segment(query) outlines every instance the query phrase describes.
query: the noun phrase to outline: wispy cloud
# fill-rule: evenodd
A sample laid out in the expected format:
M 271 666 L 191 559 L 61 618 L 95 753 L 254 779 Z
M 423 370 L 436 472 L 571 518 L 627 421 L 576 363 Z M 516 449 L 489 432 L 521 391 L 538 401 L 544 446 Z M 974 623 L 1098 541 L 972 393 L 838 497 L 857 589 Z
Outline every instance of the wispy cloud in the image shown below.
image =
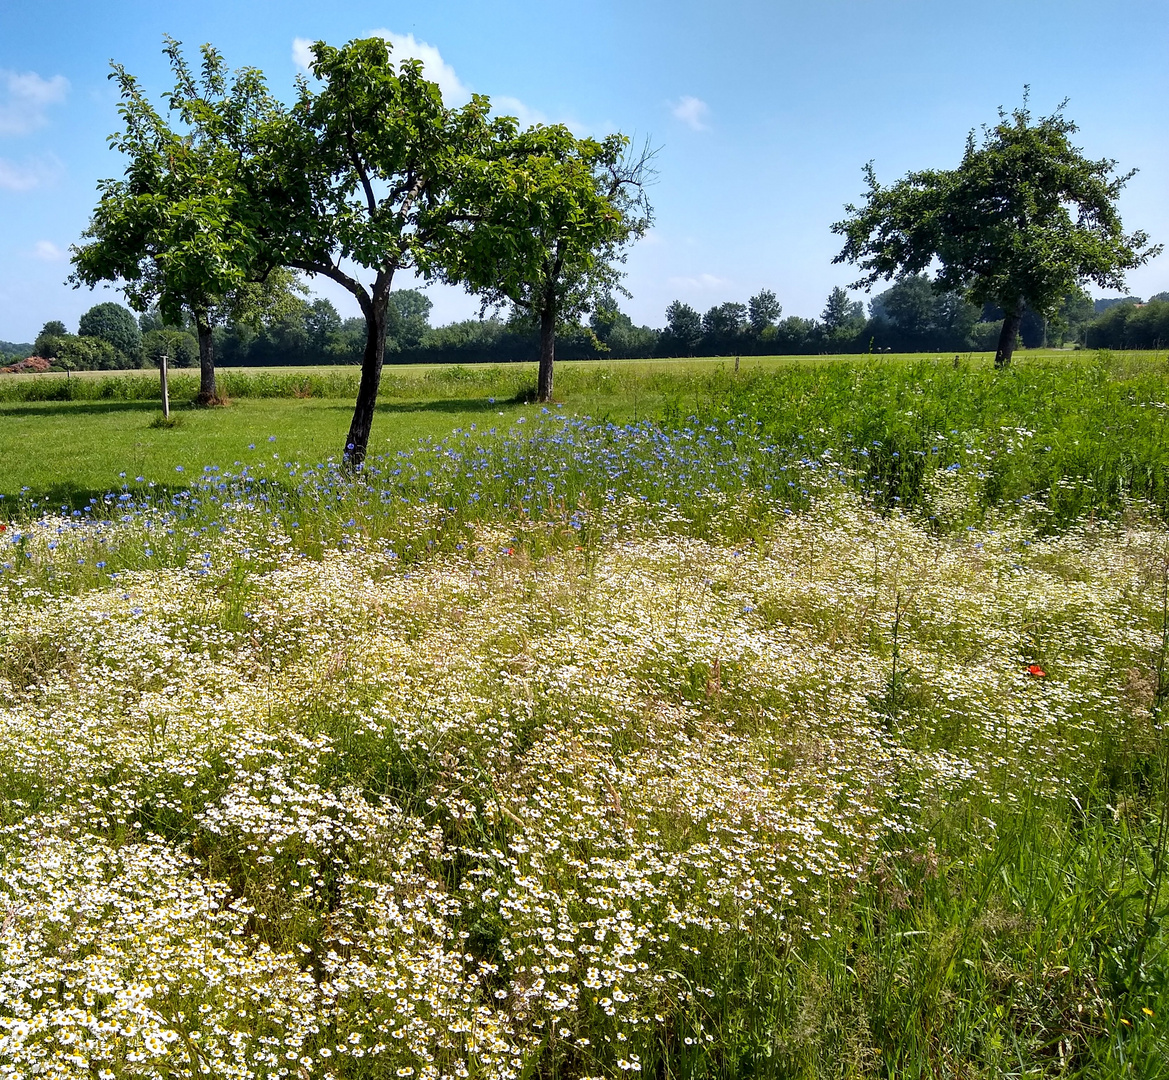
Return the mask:
M 23 135 L 41 126 L 47 121 L 47 108 L 65 101 L 70 85 L 65 76 L 57 75 L 47 80 L 34 72 L 19 72 L 0 68 L 0 135 Z
M 679 288 L 695 291 L 707 291 L 729 287 L 732 283 L 730 280 L 707 273 L 703 273 L 696 276 L 672 277 L 668 279 L 669 284 Z
M 46 185 L 56 180 L 62 171 L 61 163 L 55 158 L 47 157 L 41 160 L 31 159 L 20 165 L 0 157 L 0 190 L 22 192 Z
M 32 256 L 39 260 L 47 262 L 59 262 L 65 260 L 68 256 L 68 252 L 51 241 L 42 239 L 37 241 L 32 251 Z
M 695 131 L 702 131 L 709 130 L 707 119 L 710 114 L 710 108 L 705 102 L 698 98 L 691 96 L 683 96 L 680 100 L 672 104 L 671 110 L 673 116 Z

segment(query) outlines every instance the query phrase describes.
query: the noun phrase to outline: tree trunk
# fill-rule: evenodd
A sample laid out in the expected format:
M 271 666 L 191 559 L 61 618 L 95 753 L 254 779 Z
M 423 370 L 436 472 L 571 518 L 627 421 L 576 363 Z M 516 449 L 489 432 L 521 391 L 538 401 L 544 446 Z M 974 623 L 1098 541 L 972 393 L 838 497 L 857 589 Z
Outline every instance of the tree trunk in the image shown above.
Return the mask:
M 552 400 L 553 384 L 553 369 L 555 353 L 555 336 L 556 314 L 554 299 L 546 298 L 540 314 L 540 353 L 538 379 L 537 401 L 547 403 Z
M 216 381 L 213 335 L 206 311 L 197 308 L 193 313 L 197 329 L 200 361 L 200 388 L 195 403 L 200 406 L 210 406 L 218 401 Z
M 1025 302 L 1020 297 L 1012 308 L 1007 309 L 1002 328 L 994 362 L 995 369 L 1002 369 L 1008 366 L 1011 360 L 1025 308 Z
M 370 299 L 362 304 L 366 320 L 367 337 L 363 356 L 361 377 L 352 420 L 343 456 L 346 466 L 353 470 L 359 469 L 366 458 L 384 359 L 388 305 L 392 275 L 379 272 Z

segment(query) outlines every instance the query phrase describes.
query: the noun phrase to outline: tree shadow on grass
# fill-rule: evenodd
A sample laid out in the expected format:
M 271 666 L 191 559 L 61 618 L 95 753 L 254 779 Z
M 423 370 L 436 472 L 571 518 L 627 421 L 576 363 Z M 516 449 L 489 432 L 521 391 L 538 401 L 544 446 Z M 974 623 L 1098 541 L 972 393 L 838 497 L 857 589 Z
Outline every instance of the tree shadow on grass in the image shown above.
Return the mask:
M 377 406 L 377 413 L 399 414 L 431 412 L 451 414 L 458 413 L 496 413 L 505 408 L 534 402 L 535 389 L 530 394 L 526 391 L 511 397 L 491 400 L 486 398 L 451 399 L 431 400 L 390 400 L 378 399 Z M 352 411 L 352 405 L 337 404 L 334 408 Z
M 110 413 L 138 413 L 161 412 L 161 400 L 124 401 L 120 400 L 95 400 L 91 401 L 47 401 L 12 403 L 0 402 L 0 415 L 36 417 L 46 417 L 72 415 L 94 415 Z M 174 404 L 171 412 L 185 408 L 180 404 Z
M 107 518 L 117 515 L 117 498 L 122 492 L 120 488 L 94 487 L 66 480 L 26 491 L 17 490 L 0 490 L 0 521 L 9 520 L 15 516 L 26 517 L 30 506 L 35 502 L 37 508 L 34 514 L 81 510 L 95 499 L 99 506 L 98 517 Z M 149 491 L 154 502 L 163 504 L 175 495 L 192 490 L 189 485 L 159 485 Z M 129 489 L 136 499 L 141 496 L 142 485 L 135 484 Z

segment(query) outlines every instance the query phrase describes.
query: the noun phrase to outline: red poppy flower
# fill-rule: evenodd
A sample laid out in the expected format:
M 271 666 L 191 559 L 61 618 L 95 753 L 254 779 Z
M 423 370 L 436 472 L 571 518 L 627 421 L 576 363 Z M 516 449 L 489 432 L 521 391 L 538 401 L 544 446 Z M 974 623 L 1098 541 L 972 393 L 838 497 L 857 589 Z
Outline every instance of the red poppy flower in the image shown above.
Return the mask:
M 1041 678 L 1046 677 L 1046 673 L 1040 665 L 1036 664 L 1030 664 L 1027 669 L 1028 674 L 1032 676 Z

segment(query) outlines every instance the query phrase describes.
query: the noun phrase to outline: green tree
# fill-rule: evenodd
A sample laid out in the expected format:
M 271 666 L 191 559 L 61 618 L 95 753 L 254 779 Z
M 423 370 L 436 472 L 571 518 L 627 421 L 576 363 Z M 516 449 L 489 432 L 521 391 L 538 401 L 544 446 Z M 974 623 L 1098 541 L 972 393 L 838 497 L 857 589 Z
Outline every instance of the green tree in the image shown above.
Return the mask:
M 610 293 L 603 293 L 595 303 L 589 322 L 593 335 L 608 354 L 617 358 L 648 357 L 655 352 L 659 336 L 657 332 L 647 327 L 638 327 L 634 325 L 630 316 L 621 311 L 616 298 Z
M 50 320 L 45 323 L 35 341 L 33 347 L 34 354 L 40 356 L 51 359 L 56 357 L 59 340 L 67 336 L 68 332 L 64 323 L 59 320 Z
M 481 159 L 468 161 L 455 188 L 457 212 L 450 218 L 450 237 L 443 263 L 447 280 L 460 281 L 483 297 L 485 307 L 510 302 L 538 327 L 540 345 L 537 396 L 539 401 L 551 401 L 557 329 L 590 312 L 601 297 L 617 291 L 628 246 L 648 230 L 653 215 L 644 189 L 651 178 L 649 147 L 631 155 L 628 137 L 617 133 L 600 140 L 575 137 L 566 127 L 537 125 L 521 132 L 513 117 L 495 121 L 493 146 Z
M 334 304 L 326 298 L 316 298 L 309 304 L 304 317 L 304 326 L 312 347 L 321 359 L 317 362 L 324 362 L 331 342 L 341 334 L 343 325 L 341 318 Z
M 748 313 L 748 319 L 752 333 L 758 338 L 766 328 L 777 322 L 782 312 L 782 307 L 779 303 L 775 293 L 767 289 L 763 289 L 749 300 L 747 307 Z
M 168 358 L 168 366 L 178 368 L 187 368 L 197 365 L 199 360 L 198 341 L 189 332 L 172 328 L 158 327 L 147 331 L 143 336 L 142 351 L 148 363 L 159 366 L 164 355 Z
M 879 184 L 871 163 L 864 170 L 868 189 L 864 206 L 847 205 L 847 217 L 831 226 L 846 242 L 834 262 L 854 261 L 865 273 L 855 286 L 869 288 L 878 278 L 923 272 L 936 260 L 940 265 L 934 285 L 940 292 L 961 291 L 976 305 L 994 303 L 1005 311 L 995 362 L 997 368 L 1008 365 L 1025 309 L 1048 315 L 1076 285 L 1089 280 L 1104 288 L 1123 288 L 1125 270 L 1141 265 L 1160 251 L 1143 232 L 1124 234 L 1116 205 L 1121 189 L 1134 173 L 1116 174 L 1114 160 L 1089 161 L 1069 140 L 1077 129 L 1058 109 L 1052 115 L 1033 120 L 1025 99 L 1022 107 L 1008 114 L 1000 110 L 999 123 L 985 132 L 980 146 L 971 131 L 961 164 L 955 169 L 912 172 L 887 189 Z
M 871 321 L 861 332 L 865 338 L 874 338 L 880 345 L 902 351 L 947 349 L 962 350 L 972 347 L 974 328 L 979 317 L 979 309 L 970 303 L 958 292 L 940 293 L 925 274 L 911 274 L 904 277 L 870 302 Z
M 709 353 L 724 351 L 732 351 L 740 347 L 748 324 L 747 320 L 748 308 L 739 302 L 727 302 L 720 305 L 713 306 L 702 316 L 702 328 L 705 350 Z
M 856 334 L 864 324 L 864 306 L 858 301 L 851 301 L 843 288 L 834 287 L 827 299 L 825 308 L 821 315 L 821 321 L 826 330 L 833 336 Z
M 104 302 L 91 307 L 79 320 L 79 335 L 100 338 L 112 345 L 134 363 L 140 361 L 142 336 L 137 320 L 128 308 L 113 302 Z
M 702 317 L 693 307 L 676 299 L 666 309 L 667 325 L 662 338 L 662 344 L 669 352 L 693 356 L 702 338 Z
M 112 77 L 120 88 L 123 129 L 109 140 L 128 160 L 124 179 L 103 181 L 99 186 L 100 198 L 82 245 L 73 247 L 73 283 L 93 286 L 101 280 L 121 280 L 129 303 L 143 313 L 157 303 L 167 324 L 179 324 L 183 306 L 191 312 L 199 339 L 201 376 L 198 402 L 216 401 L 212 310 L 248 282 L 262 280 L 273 266 L 272 253 L 261 245 L 256 226 L 256 205 L 244 175 L 258 130 L 281 111 L 257 71 L 247 68 L 230 75 L 221 56 L 209 45 L 203 47 L 201 73 L 196 78 L 183 58 L 178 42 L 168 38 L 165 48 L 176 82 L 166 99 L 175 126 L 149 103 L 134 77 L 114 63 Z
M 366 455 L 386 345 L 389 300 L 395 272 L 410 267 L 426 272 L 434 265 L 435 237 L 443 218 L 452 175 L 462 157 L 479 153 L 488 139 L 487 100 L 477 96 L 459 111 L 445 109 L 438 86 L 423 77 L 420 62 L 407 60 L 396 66 L 384 38 L 356 40 L 339 49 L 317 41 L 311 68 L 320 88 L 302 80 L 296 107 L 268 127 L 264 155 L 253 188 L 267 209 L 263 234 L 280 252 L 285 265 L 334 280 L 354 296 L 361 308 L 366 331 L 358 393 L 343 458 L 352 467 L 360 466 Z M 350 262 L 373 274 L 367 283 L 343 267 Z
M 429 315 L 433 305 L 429 297 L 415 289 L 402 289 L 392 293 L 390 297 L 387 327 L 387 340 L 392 339 L 397 351 L 418 349 L 426 333 L 430 330 Z

